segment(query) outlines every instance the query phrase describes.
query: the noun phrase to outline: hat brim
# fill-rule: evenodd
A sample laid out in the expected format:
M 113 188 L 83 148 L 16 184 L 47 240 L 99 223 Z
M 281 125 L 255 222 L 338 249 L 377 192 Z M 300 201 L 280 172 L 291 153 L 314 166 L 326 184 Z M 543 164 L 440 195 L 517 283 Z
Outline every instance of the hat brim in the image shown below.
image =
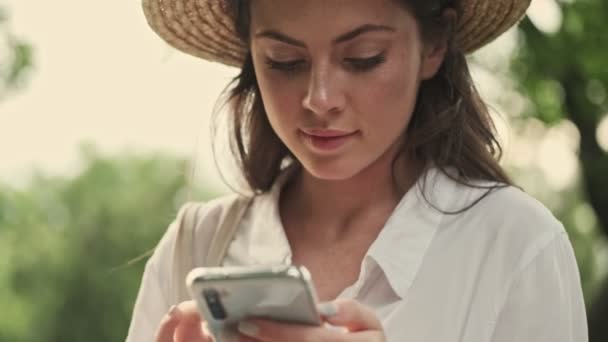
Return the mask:
M 145 16 L 151 28 L 170 45 L 183 52 L 204 59 L 238 67 L 242 65 L 248 48 L 238 37 L 230 11 L 225 0 L 141 0 Z M 455 38 L 457 46 L 465 53 L 470 53 L 489 43 L 518 22 L 523 16 L 531 0 L 463 0 L 458 2 L 458 8 L 459 16 Z

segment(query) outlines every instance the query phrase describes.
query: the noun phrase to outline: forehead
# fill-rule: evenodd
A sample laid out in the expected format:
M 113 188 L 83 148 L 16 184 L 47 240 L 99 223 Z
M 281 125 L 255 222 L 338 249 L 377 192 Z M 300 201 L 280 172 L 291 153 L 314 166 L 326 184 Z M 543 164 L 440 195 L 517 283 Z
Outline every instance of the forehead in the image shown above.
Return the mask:
M 362 24 L 376 24 L 389 25 L 398 29 L 407 25 L 407 19 L 411 19 L 409 11 L 402 5 L 403 1 L 393 0 L 252 0 L 251 5 L 251 26 L 253 34 L 260 29 L 267 29 L 292 30 L 296 32 L 312 33 L 317 32 L 329 34 L 333 32 L 341 32 Z

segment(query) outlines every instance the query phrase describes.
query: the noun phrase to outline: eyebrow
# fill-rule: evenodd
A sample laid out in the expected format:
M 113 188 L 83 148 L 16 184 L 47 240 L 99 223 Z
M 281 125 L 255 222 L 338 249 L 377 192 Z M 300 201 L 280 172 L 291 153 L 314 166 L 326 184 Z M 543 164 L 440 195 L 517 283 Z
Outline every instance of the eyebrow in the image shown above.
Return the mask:
M 345 33 L 339 36 L 332 41 L 333 44 L 337 44 L 346 42 L 355 38 L 365 33 L 374 32 L 394 32 L 397 30 L 394 28 L 389 26 L 372 24 L 366 24 L 361 26 L 360 26 L 353 30 Z M 256 38 L 267 38 L 277 40 L 288 44 L 297 46 L 302 47 L 306 47 L 305 43 L 299 40 L 290 37 L 286 35 L 275 30 L 263 30 L 255 35 Z

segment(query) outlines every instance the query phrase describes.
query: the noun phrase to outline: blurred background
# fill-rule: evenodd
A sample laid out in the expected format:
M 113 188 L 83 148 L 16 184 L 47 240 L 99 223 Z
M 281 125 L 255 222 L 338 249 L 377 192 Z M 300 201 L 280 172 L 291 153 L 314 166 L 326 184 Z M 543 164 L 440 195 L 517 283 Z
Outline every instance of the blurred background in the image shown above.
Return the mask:
M 208 199 L 230 191 L 217 172 L 211 150 L 210 116 L 218 96 L 238 70 L 200 60 L 174 51 L 153 34 L 144 20 L 139 0 L 63 0 L 59 1 L 0 0 L 0 310 L 0 342 L 124 341 L 147 253 L 153 248 L 192 188 L 194 198 Z M 607 0 L 534 0 L 523 23 L 469 58 L 482 96 L 491 104 L 505 152 L 503 164 L 518 184 L 549 207 L 565 225 L 574 247 L 582 278 L 592 342 L 608 341 L 608 44 L 604 24 L 608 17 Z M 192 165 L 197 169 L 192 182 L 187 181 Z

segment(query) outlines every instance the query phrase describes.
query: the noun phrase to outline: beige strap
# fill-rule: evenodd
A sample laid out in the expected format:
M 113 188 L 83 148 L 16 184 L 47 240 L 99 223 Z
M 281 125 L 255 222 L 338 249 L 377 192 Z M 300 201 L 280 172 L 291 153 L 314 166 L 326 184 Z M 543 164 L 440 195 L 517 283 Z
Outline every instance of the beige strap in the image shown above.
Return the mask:
M 215 233 L 211 242 L 207 256 L 202 265 L 208 267 L 220 266 L 223 260 L 234 235 L 245 212 L 249 206 L 252 200 L 251 198 L 239 197 L 232 201 L 223 213 L 218 224 L 218 228 Z
M 193 252 L 197 212 L 200 205 L 194 202 L 188 202 L 182 206 L 177 216 L 177 220 L 178 228 L 174 248 L 173 270 L 174 274 L 173 279 L 176 298 L 175 304 L 189 299 L 189 295 L 184 280 L 189 271 L 193 268 L 194 263 Z
M 252 201 L 252 198 L 238 197 L 232 201 L 228 202 L 223 209 L 216 227 L 205 227 L 209 229 L 216 228 L 211 241 L 208 252 L 204 260 L 194 260 L 195 234 L 197 223 L 197 213 L 202 204 L 195 202 L 189 202 L 183 205 L 177 216 L 178 229 L 174 249 L 174 288 L 176 292 L 176 303 L 191 299 L 189 293 L 186 287 L 185 280 L 187 275 L 194 267 L 201 266 L 211 267 L 214 266 L 220 266 L 236 231 L 243 216 Z

